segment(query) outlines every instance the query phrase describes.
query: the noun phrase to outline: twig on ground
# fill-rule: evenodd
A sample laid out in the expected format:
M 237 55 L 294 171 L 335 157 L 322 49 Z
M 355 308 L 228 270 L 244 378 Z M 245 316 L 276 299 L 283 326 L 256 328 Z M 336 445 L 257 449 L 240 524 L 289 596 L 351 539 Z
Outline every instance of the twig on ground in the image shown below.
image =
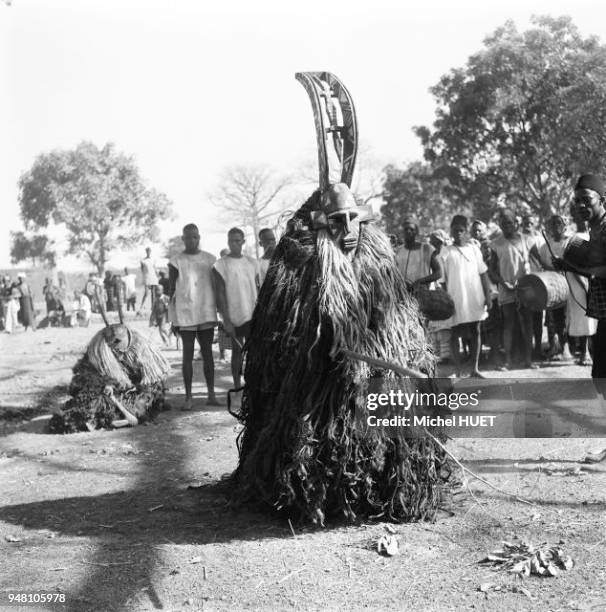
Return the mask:
M 451 453 L 446 448 L 439 440 L 428 431 L 427 430 L 427 435 L 434 440 L 434 441 L 459 467 L 484 484 L 485 484 L 494 490 L 518 501 L 532 506 L 536 506 L 536 504 L 530 501 L 510 493 L 497 487 L 488 481 L 484 479 L 467 468 Z
M 588 548 L 588 550 L 592 550 L 605 542 L 606 542 L 606 538 L 604 538 L 602 539 L 593 545 Z
M 415 578 L 411 583 L 406 590 L 404 594 L 404 598 L 406 598 L 408 595 L 411 589 L 416 585 L 417 581 Z
M 109 567 L 127 565 L 131 565 L 135 563 L 130 561 L 126 562 L 115 562 L 105 563 L 91 562 L 83 560 L 79 561 L 85 564 L 92 565 L 100 567 Z
M 293 537 L 296 537 L 296 535 L 292 524 L 290 519 L 288 519 L 288 523 Z
M 484 508 L 484 504 L 477 498 L 469 485 L 469 482 L 465 478 L 465 486 L 468 492 L 473 500 L 482 511 L 493 520 L 498 523 L 503 524 L 501 520 L 489 512 Z
M 276 584 L 282 583 L 283 582 L 295 575 L 307 569 L 306 567 L 303 567 L 299 569 L 291 572 L 290 573 L 279 580 L 278 580 Z

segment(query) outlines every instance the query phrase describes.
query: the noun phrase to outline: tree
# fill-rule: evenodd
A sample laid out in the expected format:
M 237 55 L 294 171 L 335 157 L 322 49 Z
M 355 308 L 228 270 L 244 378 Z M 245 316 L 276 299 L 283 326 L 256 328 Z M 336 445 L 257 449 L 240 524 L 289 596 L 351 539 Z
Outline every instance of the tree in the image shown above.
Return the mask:
M 410 164 L 402 170 L 390 164 L 384 169 L 385 177 L 382 196 L 385 203 L 381 208 L 382 216 L 386 231 L 402 237 L 405 217 L 410 216 L 417 218 L 422 231 L 431 231 L 438 228 L 448 227 L 453 214 L 470 212 L 458 199 L 453 191 L 447 178 L 438 177 L 430 165 L 418 161 Z
M 164 257 L 170 261 L 174 259 L 178 255 L 182 253 L 184 249 L 184 244 L 181 235 L 171 237 L 165 244 L 164 247 Z
M 417 127 L 416 132 L 423 144 L 425 158 L 441 176 L 446 177 L 459 198 L 467 201 L 478 216 L 486 217 L 495 209 L 498 197 L 504 198 L 512 206 L 525 205 L 532 211 L 542 216 L 567 210 L 573 179 L 582 172 L 601 172 L 606 164 L 606 49 L 595 37 L 583 38 L 569 18 L 534 17 L 532 29 L 519 33 L 512 22 L 508 22 L 485 40 L 484 49 L 471 57 L 463 68 L 456 68 L 442 78 L 431 90 L 437 102 L 436 118 L 432 128 Z
M 11 262 L 14 264 L 30 259 L 34 267 L 40 264 L 45 264 L 51 267 L 55 266 L 56 253 L 53 249 L 53 242 L 49 240 L 47 236 L 43 234 L 38 234 L 28 235 L 20 231 L 18 232 L 10 232 L 11 242 Z
M 62 151 L 58 150 L 38 156 L 31 169 L 22 175 L 19 182 L 19 199 L 22 218 L 27 229 L 38 230 L 52 223 L 66 227 L 69 246 L 68 252 L 77 255 L 86 254 L 99 273 L 103 272 L 110 251 L 117 248 L 129 248 L 156 237 L 158 232 L 157 221 L 168 218 L 172 205 L 165 195 L 145 185 L 132 158 L 116 151 L 111 143 L 100 149 L 90 142 L 83 142 L 74 150 Z
M 266 166 L 260 165 L 239 165 L 227 168 L 222 175 L 217 188 L 209 197 L 215 206 L 220 209 L 222 217 L 231 224 L 252 229 L 255 239 L 255 247 L 257 258 L 259 254 L 258 232 L 264 226 L 272 226 L 271 220 L 277 218 L 286 207 L 284 200 L 278 197 L 282 195 L 287 187 L 293 183 L 290 176 L 279 175 L 273 170 Z
M 367 142 L 362 142 L 359 147 L 356 161 L 356 165 L 351 188 L 358 202 L 362 204 L 367 204 L 382 197 L 385 178 L 385 170 L 386 162 L 378 157 L 371 146 Z M 299 164 L 297 172 L 298 181 L 304 185 L 314 189 L 318 187 L 318 171 L 317 160 L 308 159 Z M 331 176 L 331 180 L 338 180 L 336 174 Z

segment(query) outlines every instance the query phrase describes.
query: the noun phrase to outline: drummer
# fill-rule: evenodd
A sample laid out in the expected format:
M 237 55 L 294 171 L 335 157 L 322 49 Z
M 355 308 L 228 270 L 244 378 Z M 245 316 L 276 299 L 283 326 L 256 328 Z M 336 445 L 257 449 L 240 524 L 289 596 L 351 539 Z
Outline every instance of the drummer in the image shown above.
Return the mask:
M 422 285 L 426 285 L 430 288 L 443 277 L 443 273 L 441 259 L 437 256 L 433 247 L 429 244 L 419 240 L 419 223 L 414 217 L 406 216 L 403 221 L 404 244 L 396 250 L 395 258 L 397 266 L 405 280 L 407 287 L 415 289 Z
M 519 224 L 514 213 L 511 209 L 502 209 L 498 222 L 503 233 L 491 242 L 491 248 L 494 254 L 491 263 L 491 274 L 498 284 L 498 302 L 502 309 L 503 319 L 503 340 L 505 351 L 505 363 L 499 367 L 499 371 L 507 371 L 511 368 L 515 323 L 519 321 L 522 339 L 524 362 L 524 368 L 538 369 L 538 365 L 532 362 L 532 337 L 533 327 L 532 311 L 518 302 L 515 286 L 519 279 L 530 272 L 530 251 L 535 243 L 530 237 L 518 231 Z
M 541 263 L 538 259 L 538 250 L 545 242 L 540 232 L 536 229 L 537 221 L 534 215 L 528 213 L 521 217 L 522 234 L 530 239 L 534 244 L 530 252 L 530 273 L 534 274 L 542 271 L 542 267 Z M 532 311 L 534 348 L 533 357 L 536 359 L 542 359 L 543 317 L 544 311 Z
M 594 339 L 592 377 L 599 393 L 606 398 L 606 211 L 604 207 L 606 189 L 602 178 L 593 174 L 584 174 L 577 180 L 574 193 L 574 203 L 578 216 L 589 222 L 589 248 L 585 266 L 575 265 L 565 260 L 559 259 L 554 262 L 556 268 L 573 271 L 589 278 L 587 315 L 598 320 L 597 331 Z M 598 461 L 606 459 L 606 449 L 600 453 L 588 456 L 585 460 Z
M 548 359 L 555 361 L 572 359 L 568 346 L 568 339 L 566 335 L 566 323 L 567 303 L 560 307 L 547 310 L 545 320 L 545 326 L 548 332 L 549 350 Z M 538 256 L 542 266 L 546 270 L 554 270 L 552 259 L 552 255 L 556 257 L 562 257 L 569 237 L 566 233 L 566 225 L 563 217 L 559 215 L 553 215 L 547 222 L 546 226 L 551 239 L 541 245 L 538 249 Z

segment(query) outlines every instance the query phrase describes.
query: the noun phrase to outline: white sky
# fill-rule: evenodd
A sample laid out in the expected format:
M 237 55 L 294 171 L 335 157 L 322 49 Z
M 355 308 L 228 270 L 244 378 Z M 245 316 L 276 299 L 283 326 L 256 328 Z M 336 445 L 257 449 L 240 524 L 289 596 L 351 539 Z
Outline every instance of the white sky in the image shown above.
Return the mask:
M 206 197 L 222 168 L 233 163 L 265 163 L 286 170 L 316 155 L 313 121 L 308 96 L 293 74 L 301 70 L 329 70 L 340 77 L 354 96 L 362 138 L 381 160 L 402 163 L 421 157 L 420 147 L 411 127 L 432 122 L 434 103 L 427 89 L 451 68 L 463 65 L 469 56 L 481 48 L 483 38 L 511 17 L 523 29 L 532 14 L 571 15 L 583 34 L 596 34 L 606 42 L 606 10 L 595 1 L 513 0 L 506 2 L 471 1 L 333 0 L 176 0 L 13 0 L 9 7 L 0 0 L 0 200 L 3 214 L 0 229 L 0 267 L 9 264 L 9 230 L 21 230 L 16 185 L 20 174 L 31 166 L 36 155 L 57 148 L 69 148 L 86 138 L 100 146 L 112 140 L 122 152 L 134 155 L 145 178 L 173 200 L 177 219 L 163 227 L 163 240 L 177 234 L 184 222 L 197 221 L 202 231 L 202 247 L 217 254 L 225 242 L 223 234 L 231 224 L 220 223 Z

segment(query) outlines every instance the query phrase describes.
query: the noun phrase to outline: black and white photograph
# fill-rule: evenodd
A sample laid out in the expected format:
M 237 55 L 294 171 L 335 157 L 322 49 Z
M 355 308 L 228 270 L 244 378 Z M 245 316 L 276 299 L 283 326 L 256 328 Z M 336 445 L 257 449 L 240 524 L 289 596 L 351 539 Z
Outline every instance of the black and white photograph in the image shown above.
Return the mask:
M 306 611 L 606 611 L 606 8 L 589 0 L 494 1 L 300 0 L 0 0 L 0 520 L 0 610 L 91 612 Z

